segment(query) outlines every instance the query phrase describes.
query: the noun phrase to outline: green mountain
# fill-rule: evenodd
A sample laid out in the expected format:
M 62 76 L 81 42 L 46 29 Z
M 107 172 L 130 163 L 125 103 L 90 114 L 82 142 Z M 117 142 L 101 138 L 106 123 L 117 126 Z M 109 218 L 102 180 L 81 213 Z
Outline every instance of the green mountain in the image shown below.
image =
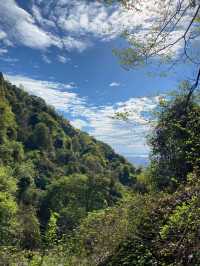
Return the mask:
M 34 158 L 35 169 L 37 169 L 38 177 L 36 184 L 38 188 L 44 189 L 47 184 L 51 182 L 51 178 L 77 173 L 89 175 L 94 175 L 107 176 L 112 182 L 116 182 L 129 186 L 134 185 L 136 169 L 123 157 L 115 153 L 110 146 L 99 141 L 90 136 L 86 133 L 80 131 L 72 127 L 68 121 L 56 113 L 53 107 L 46 105 L 45 101 L 38 97 L 30 95 L 24 91 L 12 85 L 4 80 L 1 73 L 0 84 L 1 105 L 5 107 L 5 117 L 9 115 L 13 119 L 8 123 L 2 123 L 2 128 L 1 145 L 7 141 L 14 142 L 22 148 L 27 161 L 29 157 Z M 2 163 L 12 162 L 15 160 L 13 152 L 10 157 L 1 156 Z
M 4 80 L 2 73 L 0 79 L 0 163 L 1 167 L 6 167 L 6 171 L 15 178 L 17 188 L 16 196 L 17 206 L 24 206 L 32 209 L 40 226 L 41 230 L 44 230 L 49 220 L 51 212 L 57 212 L 59 215 L 59 233 L 61 234 L 73 228 L 78 224 L 80 219 L 86 215 L 89 211 L 95 210 L 111 206 L 119 200 L 127 187 L 135 187 L 137 170 L 121 156 L 115 153 L 111 147 L 97 140 L 85 133 L 73 128 L 67 120 L 57 114 L 53 108 L 49 106 L 40 98 L 28 94 L 28 93 Z

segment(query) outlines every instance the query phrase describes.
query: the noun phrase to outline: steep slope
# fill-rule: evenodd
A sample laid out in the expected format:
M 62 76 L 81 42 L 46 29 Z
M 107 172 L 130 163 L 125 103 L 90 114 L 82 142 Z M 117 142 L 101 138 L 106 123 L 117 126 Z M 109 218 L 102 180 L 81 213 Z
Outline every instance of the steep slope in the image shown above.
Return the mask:
M 16 124 L 11 130 L 11 128 L 7 131 L 15 131 L 8 134 L 9 139 L 14 139 L 23 145 L 25 153 L 27 153 L 35 151 L 40 152 L 40 156 L 45 154 L 50 162 L 43 170 L 40 174 L 50 177 L 55 175 L 55 168 L 59 168 L 62 174 L 80 173 L 95 174 L 100 174 L 112 176 L 115 180 L 120 182 L 125 185 L 130 185 L 134 183 L 135 168 L 122 157 L 114 152 L 108 145 L 96 140 L 87 134 L 73 128 L 67 120 L 57 114 L 53 108 L 45 104 L 44 100 L 35 96 L 31 96 L 27 93 L 20 89 L 3 80 L 3 75 L 1 80 L 4 98 L 8 105 L 14 115 L 14 119 Z M 41 168 L 38 166 L 39 174 Z M 56 164 L 54 166 L 50 164 Z
M 1 167 L 9 168 L 10 175 L 14 176 L 17 184 L 16 200 L 19 206 L 33 211 L 34 219 L 39 219 L 42 230 L 46 227 L 52 212 L 59 213 L 58 230 L 60 234 L 70 230 L 76 226 L 81 218 L 85 216 L 87 212 L 113 205 L 120 198 L 126 189 L 135 186 L 136 169 L 121 156 L 117 155 L 109 146 L 96 140 L 87 134 L 73 128 L 67 120 L 57 114 L 53 108 L 45 104 L 44 100 L 35 96 L 30 96 L 29 94 L 4 80 L 2 73 L 0 79 L 0 163 Z M 24 241 L 26 247 L 28 241 Z

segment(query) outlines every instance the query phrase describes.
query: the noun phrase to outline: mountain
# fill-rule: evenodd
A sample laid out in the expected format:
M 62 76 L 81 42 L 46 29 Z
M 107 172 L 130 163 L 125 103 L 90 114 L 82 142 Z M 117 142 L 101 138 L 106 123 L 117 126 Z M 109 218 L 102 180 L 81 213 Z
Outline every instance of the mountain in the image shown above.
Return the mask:
M 135 157 L 131 156 L 132 157 L 127 156 L 126 159 L 135 166 L 142 167 L 147 167 L 149 163 L 149 158 L 147 157 L 133 156 Z
M 115 153 L 111 147 L 72 127 L 68 121 L 56 113 L 53 107 L 49 106 L 40 98 L 30 95 L 26 92 L 4 80 L 3 74 L 0 74 L 0 165 L 3 171 L 14 177 L 14 181 L 16 185 L 15 199 L 18 209 L 28 208 L 31 212 L 36 222 L 41 230 L 45 230 L 52 212 L 58 213 L 59 217 L 59 234 L 62 234 L 73 229 L 88 212 L 106 207 L 111 206 L 119 200 L 126 189 L 134 188 L 136 184 L 136 177 L 137 171 L 134 166 L 121 156 Z M 31 242 L 29 238 L 29 244 L 24 239 L 24 246 L 34 245 L 34 247 L 38 245 L 35 240 Z
M 47 179 L 47 183 L 56 172 L 63 175 L 75 173 L 90 174 L 96 174 L 111 175 L 115 180 L 125 185 L 130 185 L 134 183 L 135 167 L 131 164 L 123 157 L 115 153 L 110 146 L 99 141 L 90 136 L 86 133 L 73 128 L 67 120 L 57 114 L 53 107 L 46 105 L 44 100 L 38 97 L 29 95 L 29 94 L 13 85 L 3 79 L 2 73 L 0 79 L 1 85 L 0 92 L 3 96 L 4 106 L 6 103 L 13 116 L 13 127 L 7 128 L 7 139 L 16 141 L 22 145 L 25 153 L 28 157 L 28 153 L 37 153 L 40 158 L 45 155 L 50 163 L 44 162 L 44 167 L 38 167 L 39 175 Z M 46 186 L 41 185 L 41 189 Z

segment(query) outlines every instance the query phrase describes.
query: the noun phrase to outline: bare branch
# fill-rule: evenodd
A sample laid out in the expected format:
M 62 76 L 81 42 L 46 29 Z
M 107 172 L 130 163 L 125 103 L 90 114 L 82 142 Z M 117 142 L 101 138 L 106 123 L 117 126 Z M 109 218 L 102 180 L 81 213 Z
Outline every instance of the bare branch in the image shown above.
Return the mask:
M 199 67 L 195 82 L 191 87 L 187 96 L 186 101 L 186 107 L 187 107 L 190 100 L 194 92 L 198 86 L 199 85 L 200 75 L 200 67 Z

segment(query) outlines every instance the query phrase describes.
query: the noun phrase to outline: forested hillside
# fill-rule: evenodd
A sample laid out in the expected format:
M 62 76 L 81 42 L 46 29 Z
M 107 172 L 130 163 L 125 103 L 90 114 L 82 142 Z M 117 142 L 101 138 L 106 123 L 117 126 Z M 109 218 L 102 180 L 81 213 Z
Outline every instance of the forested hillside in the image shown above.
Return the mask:
M 0 223 L 1 239 L 1 245 L 12 245 L 30 250 L 40 249 L 51 215 L 56 212 L 57 220 L 57 234 L 59 238 L 72 231 L 87 214 L 89 212 L 112 206 L 121 199 L 126 190 L 136 187 L 136 169 L 121 156 L 117 155 L 109 146 L 94 139 L 87 134 L 73 128 L 67 120 L 57 114 L 53 108 L 46 105 L 42 99 L 31 95 L 4 80 L 2 73 L 0 79 L 0 183 L 1 202 L 0 207 L 1 219 Z
M 0 259 L 0 265 L 46 265 L 85 266 L 158 265 L 162 266 L 181 265 L 200 265 L 200 186 L 199 182 L 200 162 L 200 109 L 198 96 L 194 95 L 188 103 L 185 93 L 179 93 L 168 100 L 161 100 L 157 115 L 157 123 L 149 140 L 152 149 L 150 166 L 143 170 L 136 169 L 123 158 L 115 153 L 109 146 L 94 139 L 87 134 L 75 129 L 62 117 L 56 114 L 55 110 L 38 97 L 32 96 L 6 81 L 1 74 L 0 81 Z

